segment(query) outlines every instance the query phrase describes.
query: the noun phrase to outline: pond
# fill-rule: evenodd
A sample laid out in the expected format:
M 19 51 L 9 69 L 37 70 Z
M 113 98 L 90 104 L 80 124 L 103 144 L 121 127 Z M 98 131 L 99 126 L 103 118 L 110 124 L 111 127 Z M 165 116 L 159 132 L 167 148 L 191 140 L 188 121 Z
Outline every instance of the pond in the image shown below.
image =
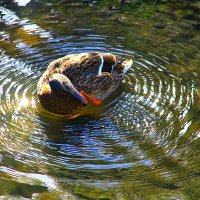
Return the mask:
M 195 4 L 188 5 L 175 3 L 161 3 L 156 5 L 136 2 L 121 4 L 116 1 L 75 1 L 15 0 L 15 2 L 5 1 L 0 6 L 0 156 L 0 184 L 0 197 L 10 199 L 115 199 L 119 200 L 152 199 L 199 199 L 200 195 L 200 54 L 200 7 Z M 102 106 L 93 108 L 88 114 L 74 119 L 68 119 L 62 116 L 56 116 L 45 111 L 39 103 L 36 89 L 38 80 L 44 72 L 51 61 L 68 54 L 93 51 L 111 52 L 124 58 L 132 58 L 134 63 L 116 92 L 103 102 Z

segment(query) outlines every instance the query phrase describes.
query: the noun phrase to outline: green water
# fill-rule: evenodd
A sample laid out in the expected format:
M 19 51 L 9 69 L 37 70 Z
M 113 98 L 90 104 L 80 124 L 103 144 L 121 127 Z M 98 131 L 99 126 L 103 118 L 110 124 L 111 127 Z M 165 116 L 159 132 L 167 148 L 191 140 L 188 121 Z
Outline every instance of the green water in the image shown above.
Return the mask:
M 32 0 L 25 6 L 19 6 L 23 1 L 18 0 L 15 4 L 10 1 L 1 1 L 0 6 L 0 155 L 0 199 L 68 199 L 153 200 L 157 199 L 178 200 L 200 200 L 200 138 L 200 9 L 199 4 L 164 3 L 156 5 L 143 3 L 121 4 L 116 1 L 81 2 L 75 1 L 52 1 Z M 134 64 L 118 90 L 104 102 L 102 106 L 91 110 L 91 114 L 70 120 L 62 117 L 55 116 L 43 110 L 38 101 L 36 87 L 38 81 L 50 62 L 67 54 L 88 51 L 112 52 L 125 58 L 133 58 Z

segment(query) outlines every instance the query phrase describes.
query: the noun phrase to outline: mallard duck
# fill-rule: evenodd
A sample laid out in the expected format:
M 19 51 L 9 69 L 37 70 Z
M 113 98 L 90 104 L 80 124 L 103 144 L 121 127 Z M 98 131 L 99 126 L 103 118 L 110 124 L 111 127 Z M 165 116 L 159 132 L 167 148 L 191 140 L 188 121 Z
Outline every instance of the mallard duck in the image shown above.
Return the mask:
M 133 63 L 132 59 L 127 60 L 123 61 L 117 56 L 110 53 L 106 53 L 90 52 L 88 53 L 72 54 L 58 59 L 50 63 L 47 69 L 41 77 L 38 83 L 37 88 L 38 97 L 41 104 L 43 108 L 50 112 L 61 115 L 65 115 L 69 116 L 77 113 L 84 107 L 90 104 L 94 104 L 99 105 L 106 98 L 111 95 L 113 91 L 117 89 L 124 75 Z

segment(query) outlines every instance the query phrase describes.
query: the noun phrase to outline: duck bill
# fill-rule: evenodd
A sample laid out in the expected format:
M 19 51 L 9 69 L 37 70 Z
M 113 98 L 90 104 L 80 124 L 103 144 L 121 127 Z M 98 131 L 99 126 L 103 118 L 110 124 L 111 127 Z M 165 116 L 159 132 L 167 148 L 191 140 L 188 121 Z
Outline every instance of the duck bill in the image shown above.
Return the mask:
M 81 95 L 83 95 L 87 100 L 95 105 L 100 105 L 102 103 L 100 99 L 97 99 L 91 95 L 90 95 L 87 93 L 83 91 L 80 91 Z

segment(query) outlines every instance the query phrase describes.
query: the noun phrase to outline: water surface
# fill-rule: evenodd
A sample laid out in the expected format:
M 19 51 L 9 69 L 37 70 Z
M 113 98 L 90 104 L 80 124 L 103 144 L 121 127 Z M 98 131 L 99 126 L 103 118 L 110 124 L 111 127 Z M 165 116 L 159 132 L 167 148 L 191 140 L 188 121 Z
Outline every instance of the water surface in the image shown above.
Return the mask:
M 0 196 L 12 199 L 34 198 L 53 199 L 151 199 L 198 199 L 200 195 L 199 161 L 200 129 L 200 60 L 199 7 L 170 4 L 163 4 L 155 6 L 142 4 L 137 6 L 135 4 L 110 6 L 106 2 L 92 3 L 80 3 L 76 1 L 69 3 L 55 3 L 51 1 L 23 1 L 17 0 L 15 4 L 11 3 L 5 3 L 0 6 L 0 151 L 0 181 L 1 185 Z M 38 101 L 36 87 L 39 79 L 51 61 L 68 54 L 87 51 L 111 52 L 126 58 L 132 58 L 134 63 L 118 90 L 99 107 L 92 109 L 91 114 L 74 119 L 68 119 L 51 114 L 42 109 Z

